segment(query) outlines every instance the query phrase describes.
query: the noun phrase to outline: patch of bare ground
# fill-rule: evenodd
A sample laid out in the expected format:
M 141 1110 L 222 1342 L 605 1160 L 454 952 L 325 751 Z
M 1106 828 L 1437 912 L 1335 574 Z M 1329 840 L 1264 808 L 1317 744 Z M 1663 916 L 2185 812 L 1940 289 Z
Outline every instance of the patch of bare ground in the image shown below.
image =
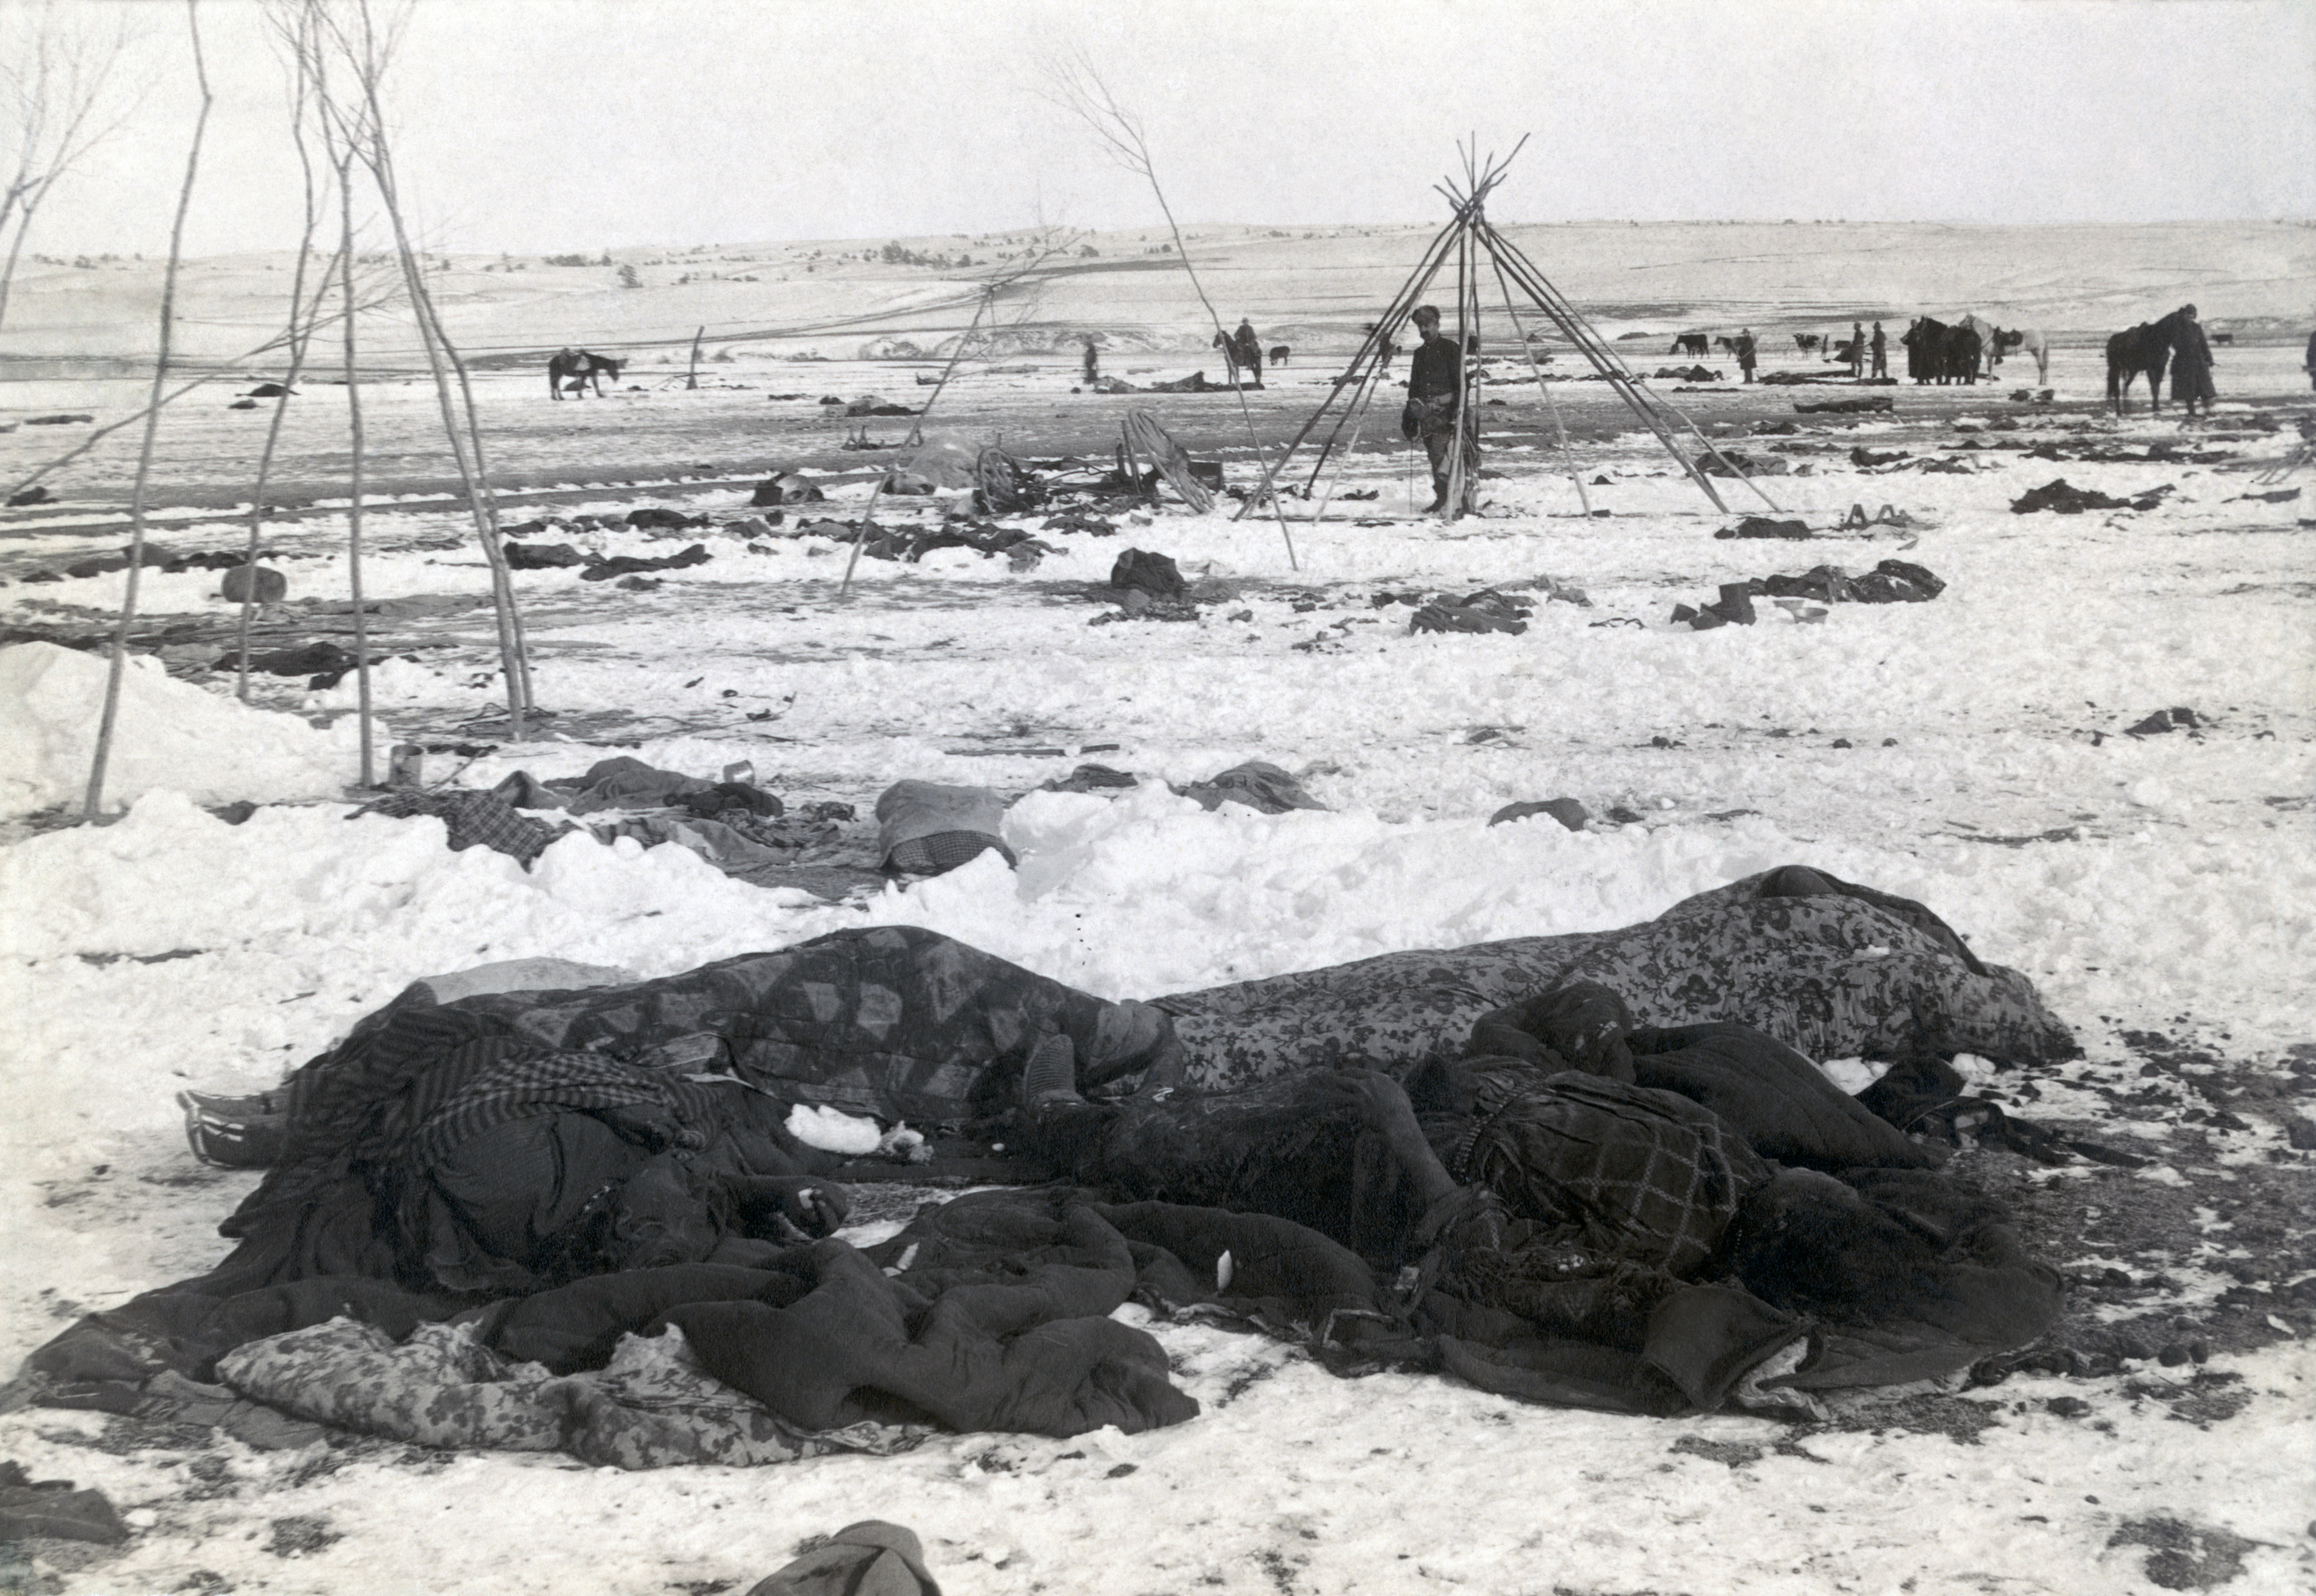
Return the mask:
M 2220 1529 L 2164 1516 L 2153 1516 L 2124 1521 L 2110 1537 L 2107 1547 L 2137 1546 L 2151 1548 L 2142 1567 L 2149 1583 L 2166 1590 L 2203 1590 L 2231 1582 L 2243 1572 L 2242 1555 L 2260 1543 Z

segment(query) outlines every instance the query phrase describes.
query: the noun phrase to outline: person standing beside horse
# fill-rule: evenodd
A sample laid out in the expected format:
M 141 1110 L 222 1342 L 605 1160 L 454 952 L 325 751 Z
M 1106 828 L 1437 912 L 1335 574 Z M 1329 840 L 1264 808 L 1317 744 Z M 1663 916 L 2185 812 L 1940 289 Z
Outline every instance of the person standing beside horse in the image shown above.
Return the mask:
M 1412 357 L 1408 399 L 1402 420 L 1403 436 L 1422 441 L 1429 458 L 1436 496 L 1424 513 L 1438 513 L 1448 506 L 1451 480 L 1451 461 L 1459 432 L 1464 379 L 1461 351 L 1439 331 L 1440 313 L 1435 306 L 1420 306 L 1412 315 L 1421 341 Z M 1465 441 L 1462 463 L 1463 486 L 1456 515 L 1470 512 L 1479 468 L 1476 438 Z
M 2197 319 L 2196 307 L 2192 304 L 2183 306 L 2173 321 L 2171 344 L 2173 399 L 2192 417 L 2199 401 L 2207 418 L 2215 392 L 2211 373 L 2214 361 L 2208 340 Z
M 1757 340 L 1748 328 L 1741 328 L 1734 343 L 1734 354 L 1742 372 L 1742 380 L 1749 384 L 1754 382 L 1758 353 Z

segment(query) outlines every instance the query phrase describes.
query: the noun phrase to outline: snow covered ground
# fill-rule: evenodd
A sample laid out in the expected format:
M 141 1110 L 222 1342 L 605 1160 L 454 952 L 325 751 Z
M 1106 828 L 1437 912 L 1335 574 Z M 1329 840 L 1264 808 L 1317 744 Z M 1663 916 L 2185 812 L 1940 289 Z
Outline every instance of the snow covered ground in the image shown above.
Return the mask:
M 78 1315 L 206 1268 L 249 1177 L 198 1166 L 183 1147 L 173 1092 L 266 1085 L 415 976 L 487 960 L 548 954 L 657 974 L 867 922 L 927 924 L 1106 995 L 1145 995 L 1417 946 L 1626 923 L 1744 872 L 1797 860 L 1929 902 L 1990 958 L 2029 971 L 2087 1053 L 2038 1082 L 1989 1078 L 2028 1115 L 2096 1126 L 2153 1162 L 2049 1171 L 1991 1151 L 1964 1166 L 2020 1203 L 2054 1263 L 2138 1280 L 2071 1314 L 2075 1345 L 2109 1354 L 2097 1378 L 2037 1374 L 1802 1431 L 1751 1418 L 1655 1422 L 1521 1406 L 1437 1378 L 1337 1379 L 1277 1343 L 1210 1328 L 1155 1324 L 1203 1416 L 1140 1438 L 952 1437 L 902 1457 L 627 1476 L 546 1456 L 432 1454 L 375 1442 L 269 1453 L 94 1414 L 34 1409 L 0 1416 L 0 1455 L 107 1492 L 138 1529 L 117 1555 L 45 1543 L 11 1577 L 73 1591 L 742 1591 L 808 1536 L 868 1515 L 910 1523 L 949 1592 L 1546 1592 L 2306 1590 L 2316 1565 L 2316 1367 L 2306 1154 L 2287 1144 L 2316 1060 L 2307 972 L 2316 932 L 2312 502 L 2246 499 L 2312 412 L 2294 351 L 2223 352 L 2226 404 L 2208 424 L 2038 410 L 1993 389 L 1896 390 L 1898 415 L 1854 426 L 1791 413 L 1811 388 L 1682 400 L 1749 453 L 1793 463 L 1762 487 L 1822 534 L 1808 543 L 1714 539 L 1724 517 L 1591 397 L 1577 444 L 1593 519 L 1537 438 L 1533 392 L 1503 410 L 1484 516 L 1448 528 L 1413 519 L 1398 440 L 1354 459 L 1323 523 L 1296 526 L 1291 567 L 1275 522 L 1165 510 L 1103 539 L 1069 532 L 1032 572 L 963 549 L 862 567 L 841 602 L 842 547 L 825 539 L 548 531 L 604 553 L 663 555 L 701 539 L 714 558 L 634 593 L 559 571 L 521 575 L 548 735 L 474 759 L 457 783 L 576 772 L 610 749 L 700 773 L 744 758 L 783 796 L 867 803 L 901 777 L 987 783 L 1008 792 L 1018 873 L 987 855 L 945 878 L 842 905 L 728 880 L 686 851 L 566 839 L 530 873 L 485 851 L 448 853 L 438 821 L 356 820 L 310 785 L 316 748 L 344 754 L 350 693 L 268 679 L 269 744 L 217 702 L 181 710 L 186 736 L 111 784 L 129 812 L 111 825 L 51 829 L 22 814 L 71 789 L 66 752 L 4 788 L 18 815 L 0 851 L 0 1012 L 13 1101 L 0 1134 L 0 1357 L 19 1358 Z M 661 505 L 736 521 L 758 452 L 842 462 L 816 418 L 766 438 L 761 388 L 553 407 L 527 371 L 485 381 L 540 496 L 509 519 Z M 377 714 L 397 736 L 479 743 L 496 703 L 486 611 L 387 616 Z M 0 553 L 6 625 L 96 631 L 124 576 L 21 581 L 119 544 L 120 447 Z M 1695 634 L 1665 618 L 1741 577 L 1897 557 L 1949 583 L 1929 605 L 1839 605 L 1811 625 L 1763 601 L 1759 624 Z M 370 599 L 479 593 L 482 563 L 453 508 L 416 501 L 371 512 Z M 172 548 L 237 546 L 239 530 L 208 515 L 246 479 L 248 423 L 209 401 L 174 426 Z M 231 682 L 197 669 L 228 613 L 210 573 L 145 574 L 142 603 L 183 682 L 131 684 L 155 715 Z M 1085 413 L 1056 366 L 979 382 L 950 420 L 1033 455 Z M 1206 585 L 1198 621 L 1092 624 L 1111 561 L 1127 545 L 1167 552 Z M 295 605 L 346 596 L 341 512 L 268 528 L 291 584 L 290 633 L 345 641 L 345 618 Z M 1203 812 L 1148 779 L 1195 780 L 1251 757 L 1296 771 L 1332 813 Z M 1403 598 L 1489 586 L 1537 604 L 1524 636 L 1409 636 Z M 2057 477 L 2121 497 L 2170 485 L 2149 512 L 2012 515 L 2009 500 Z M 737 380 L 896 392 L 891 368 L 788 368 L 762 361 Z M 2217 1346 L 2202 1370 L 2114 1353 L 2107 1322 Z M 2042 444 L 2228 451 L 2204 465 L 2022 459 Z M 1031 792 L 1082 756 L 1145 778 L 1120 798 Z M 1568 795 L 1596 827 L 1485 824 L 1503 803 Z M 428 395 L 380 384 L 374 423 L 387 440 L 422 436 Z M 1235 406 L 1159 397 L 1184 435 L 1227 440 Z M 327 479 L 329 422 L 298 411 L 294 472 Z M 1825 532 L 1854 502 L 1905 512 L 1914 531 Z M 1855 447 L 1970 464 L 1955 474 L 1853 465 Z M 2194 709 L 2195 731 L 2125 735 L 2170 707 Z M 1315 371 L 1269 397 L 1274 419 L 1320 393 Z M 2062 395 L 2084 397 L 2092 362 L 2062 353 Z M 267 804 L 237 826 L 200 807 L 237 797 Z M 39 457 L 23 430 L 0 440 L 0 465 Z M 1590 605 L 1545 600 L 1540 577 L 1583 588 Z

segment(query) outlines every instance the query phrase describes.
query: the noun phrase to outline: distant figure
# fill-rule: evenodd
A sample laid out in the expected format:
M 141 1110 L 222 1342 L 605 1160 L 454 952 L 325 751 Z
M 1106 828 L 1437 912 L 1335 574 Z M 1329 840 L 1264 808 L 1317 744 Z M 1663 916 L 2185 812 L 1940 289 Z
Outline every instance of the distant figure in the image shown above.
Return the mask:
M 1886 355 L 1887 339 L 1882 323 L 1877 320 L 1874 327 L 1869 344 L 1872 360 L 1871 377 L 1877 379 L 1887 378 L 1887 360 Z
M 2198 321 L 2196 308 L 2191 304 L 2182 307 L 2172 327 L 2172 393 L 2175 402 L 2184 406 L 2187 415 L 2194 416 L 2199 401 L 2207 418 L 2215 395 L 2211 371 L 2214 362 L 2209 342 Z
M 1849 363 L 1851 375 L 1854 380 L 1864 375 L 1866 346 L 1862 323 L 1854 322 L 1850 348 Z M 1881 343 L 1877 325 L 1877 334 L 1875 347 L 1878 361 Z
M 1741 328 L 1733 343 L 1733 352 L 1742 371 L 1742 380 L 1749 384 L 1754 382 L 1758 346 L 1754 336 L 1748 328 Z
M 1100 374 L 1100 361 L 1098 347 L 1093 338 L 1090 335 L 1083 338 L 1082 374 L 1084 384 L 1091 386 L 1098 382 Z
M 1452 476 L 1451 462 L 1461 429 L 1460 410 L 1464 383 L 1462 357 L 1456 343 L 1439 333 L 1440 314 L 1435 306 L 1418 307 L 1412 318 L 1422 340 L 1412 357 L 1408 399 L 1402 420 L 1403 436 L 1422 441 L 1429 458 L 1436 497 L 1424 513 L 1430 513 L 1448 508 Z M 1462 457 L 1463 489 L 1452 515 L 1460 515 L 1472 510 L 1479 465 L 1476 439 L 1467 440 Z
M 2307 348 L 2303 363 L 2303 368 L 2310 375 L 2312 388 L 2316 388 L 2316 333 L 2312 333 Z

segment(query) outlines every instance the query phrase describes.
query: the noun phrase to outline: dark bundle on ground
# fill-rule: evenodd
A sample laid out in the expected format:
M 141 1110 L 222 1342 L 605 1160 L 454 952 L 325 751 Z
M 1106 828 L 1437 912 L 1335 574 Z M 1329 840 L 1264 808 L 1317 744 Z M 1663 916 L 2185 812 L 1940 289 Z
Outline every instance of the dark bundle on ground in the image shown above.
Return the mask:
M 355 656 L 333 643 L 325 641 L 249 656 L 247 668 L 253 673 L 287 676 L 342 673 L 356 665 Z M 214 668 L 220 671 L 236 670 L 240 664 L 240 655 L 229 653 L 218 660 Z
M 1439 599 L 1419 608 L 1410 620 L 1410 632 L 1506 633 L 1518 636 L 1528 629 L 1527 619 L 1532 609 L 1494 590 L 1480 590 L 1459 600 Z
M 1734 526 L 1716 531 L 1714 536 L 1719 539 L 1807 539 L 1811 534 L 1805 523 L 1799 520 L 1781 520 L 1748 514 Z
M 2128 500 L 2116 498 L 2098 491 L 2077 489 L 2061 477 L 2028 492 L 2011 503 L 2012 513 L 2023 514 L 2045 510 L 2062 514 L 2076 514 L 2090 510 L 2129 509 L 2144 511 L 2156 507 L 2172 489 L 2170 484 Z
M 1119 554 L 1109 577 L 1109 586 L 1123 589 L 1139 589 L 1159 599 L 1180 600 L 1187 593 L 1187 584 L 1171 557 L 1162 554 L 1129 548 Z
M 1894 411 L 1894 401 L 1885 395 L 1867 397 L 1838 399 L 1818 402 L 1795 402 L 1794 408 L 1797 414 L 1867 414 Z
M 646 572 L 684 568 L 706 563 L 712 557 L 701 544 L 694 543 L 676 555 L 655 558 L 619 557 L 590 565 L 580 572 L 581 580 L 593 582 Z
M 1549 816 L 1571 831 L 1585 830 L 1590 814 L 1581 802 L 1572 798 L 1563 797 L 1546 800 L 1520 801 L 1507 805 L 1492 815 L 1488 822 L 1490 826 L 1522 820 L 1539 814 Z
M 570 544 L 528 544 L 510 540 L 503 546 L 509 567 L 514 570 L 550 569 L 582 566 L 587 564 L 587 557 Z
M 1798 576 L 1779 575 L 1755 580 L 1750 585 L 1757 593 L 1770 597 L 1804 597 L 1833 602 L 1875 603 L 1929 602 L 1943 592 L 1946 584 L 1921 566 L 1895 559 L 1884 559 L 1871 572 L 1853 577 L 1836 566 L 1820 566 Z
M 1002 527 L 991 523 L 950 522 L 933 529 L 878 528 L 861 545 L 862 553 L 870 557 L 914 563 L 929 553 L 948 548 L 969 548 L 986 556 L 1006 554 L 1017 569 L 1027 569 L 1054 549 L 1024 529 Z

